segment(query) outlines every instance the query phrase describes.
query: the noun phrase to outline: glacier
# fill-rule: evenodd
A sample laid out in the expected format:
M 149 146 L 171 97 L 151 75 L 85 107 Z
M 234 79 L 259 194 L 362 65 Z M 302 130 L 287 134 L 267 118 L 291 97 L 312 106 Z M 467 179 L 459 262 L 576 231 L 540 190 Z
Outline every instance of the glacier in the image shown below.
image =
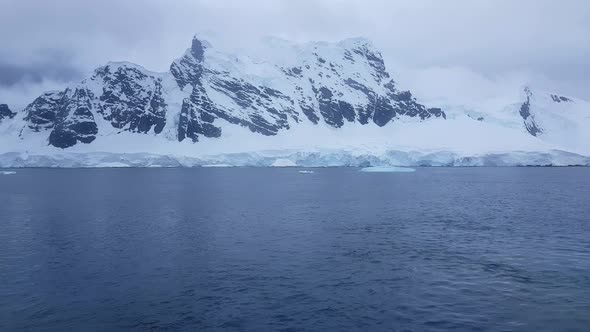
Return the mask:
M 194 157 L 179 155 L 162 155 L 146 153 L 122 153 L 88 152 L 81 153 L 63 152 L 48 155 L 12 152 L 0 154 L 0 168 L 42 167 L 47 168 L 65 167 L 70 168 L 105 167 L 278 167 L 286 166 L 293 167 L 369 167 L 373 166 L 384 167 L 448 167 L 452 166 L 473 167 L 540 166 L 590 166 L 590 158 L 569 152 L 556 150 L 545 152 L 520 152 L 465 155 L 449 152 L 387 151 L 379 155 L 358 153 L 358 151 L 332 150 L 323 150 L 312 152 L 282 150 L 280 151 L 262 151 L 250 153 L 235 153 Z
M 539 90 L 530 84 L 505 96 L 493 96 L 484 100 L 420 101 L 409 91 L 402 90 L 387 68 L 380 52 L 367 39 L 355 38 L 333 43 L 324 42 L 294 43 L 274 38 L 268 39 L 252 53 L 231 54 L 216 48 L 213 43 L 195 36 L 186 52 L 172 63 L 168 72 L 154 72 L 129 62 L 112 62 L 97 68 L 90 77 L 61 91 L 48 91 L 20 110 L 0 103 L 0 167 L 132 167 L 281 166 L 317 167 L 347 166 L 356 167 L 381 166 L 413 167 L 420 166 L 590 166 L 590 102 L 558 93 Z

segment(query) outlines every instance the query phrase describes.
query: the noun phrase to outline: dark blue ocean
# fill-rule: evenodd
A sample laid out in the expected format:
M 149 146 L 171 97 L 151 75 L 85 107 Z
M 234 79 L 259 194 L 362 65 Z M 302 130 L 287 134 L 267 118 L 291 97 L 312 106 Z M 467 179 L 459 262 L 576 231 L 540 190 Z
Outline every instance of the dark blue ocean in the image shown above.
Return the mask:
M 297 169 L 244 168 L 223 169 L 23 169 L 12 175 L 0 175 L 0 331 L 442 331 L 590 331 L 590 168 L 420 168 L 414 173 L 362 173 L 353 168 L 316 169 L 314 174 L 300 174 Z

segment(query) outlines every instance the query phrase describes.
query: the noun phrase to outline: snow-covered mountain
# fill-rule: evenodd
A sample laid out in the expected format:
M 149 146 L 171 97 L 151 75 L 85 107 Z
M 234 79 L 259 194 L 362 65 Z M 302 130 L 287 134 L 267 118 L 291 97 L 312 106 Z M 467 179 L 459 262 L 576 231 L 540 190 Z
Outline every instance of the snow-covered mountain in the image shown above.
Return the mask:
M 429 165 L 487 165 L 504 155 L 501 165 L 540 164 L 588 164 L 590 152 L 590 104 L 573 98 L 523 88 L 519 97 L 500 104 L 490 103 L 467 107 L 456 105 L 426 106 L 400 87 L 387 70 L 381 54 L 366 39 L 351 39 L 336 43 L 311 43 L 300 45 L 271 38 L 257 54 L 235 56 L 218 50 L 208 42 L 195 37 L 183 56 L 172 63 L 168 72 L 156 73 L 131 63 L 110 63 L 95 70 L 91 77 L 62 91 L 51 91 L 40 96 L 22 110 L 13 113 L 6 105 L 0 105 L 0 167 L 19 166 L 176 165 L 198 165 L 223 162 L 238 165 L 271 165 L 275 159 L 288 159 L 294 164 L 311 166 L 372 164 Z

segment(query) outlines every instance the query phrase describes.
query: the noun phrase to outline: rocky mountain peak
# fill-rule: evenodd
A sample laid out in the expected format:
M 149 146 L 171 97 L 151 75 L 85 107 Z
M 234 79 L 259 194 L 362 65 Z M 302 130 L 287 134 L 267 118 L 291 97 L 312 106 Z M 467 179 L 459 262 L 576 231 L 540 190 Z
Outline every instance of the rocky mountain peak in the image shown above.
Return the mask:
M 198 61 L 203 61 L 204 57 L 205 46 L 203 44 L 199 39 L 195 36 L 192 41 L 191 49 L 191 53 L 194 58 Z
M 409 91 L 400 91 L 386 69 L 383 57 L 368 40 L 359 38 L 346 40 L 338 43 L 311 43 L 300 45 L 287 42 L 271 42 L 262 58 L 224 53 L 214 49 L 209 43 L 195 36 L 185 54 L 171 64 L 169 73 L 154 73 L 132 63 L 114 62 L 98 68 L 90 78 L 61 92 L 52 92 L 39 97 L 25 109 L 26 127 L 31 130 L 21 132 L 21 136 L 48 133 L 48 144 L 61 148 L 67 148 L 77 144 L 89 144 L 102 135 L 115 135 L 122 132 L 138 134 L 163 135 L 168 139 L 199 141 L 204 137 L 214 138 L 223 137 L 223 127 L 229 125 L 244 127 L 256 135 L 272 136 L 304 123 L 339 128 L 345 126 L 374 124 L 380 127 L 399 120 L 422 121 L 431 118 L 445 119 L 446 115 L 441 109 L 426 107 L 418 102 Z

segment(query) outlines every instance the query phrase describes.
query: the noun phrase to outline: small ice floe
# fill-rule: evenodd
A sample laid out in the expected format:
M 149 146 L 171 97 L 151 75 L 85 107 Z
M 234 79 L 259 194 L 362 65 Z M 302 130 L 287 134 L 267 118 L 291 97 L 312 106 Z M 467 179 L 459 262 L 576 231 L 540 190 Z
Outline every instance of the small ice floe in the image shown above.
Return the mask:
M 374 167 L 367 167 L 363 168 L 360 170 L 361 172 L 374 173 L 404 173 L 415 172 L 415 169 L 406 167 L 383 166 L 376 166 Z
M 314 171 L 310 170 L 300 170 L 299 173 L 302 174 L 314 174 Z
M 0 171 L 0 175 L 13 175 L 17 173 L 14 171 Z

